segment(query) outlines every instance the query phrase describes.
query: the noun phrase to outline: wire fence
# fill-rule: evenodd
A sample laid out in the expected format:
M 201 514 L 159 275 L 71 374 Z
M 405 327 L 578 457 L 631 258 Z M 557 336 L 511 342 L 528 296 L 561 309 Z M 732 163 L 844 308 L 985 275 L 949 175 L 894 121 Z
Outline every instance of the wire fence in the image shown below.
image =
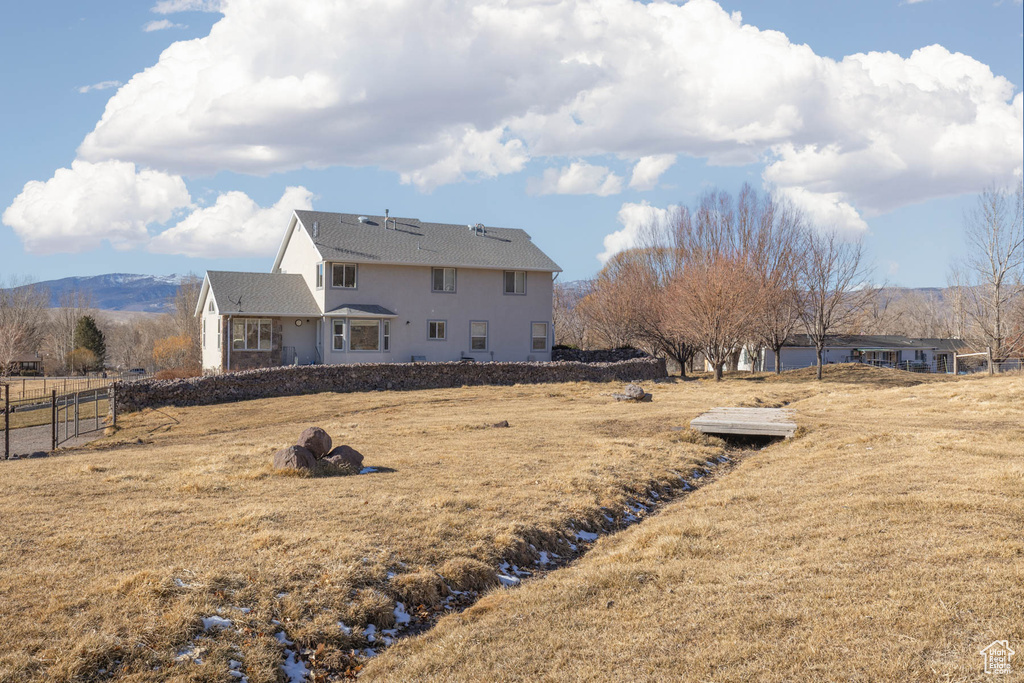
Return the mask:
M 132 381 L 152 378 L 153 374 L 143 373 L 122 372 L 118 373 L 106 373 L 106 376 L 90 377 L 10 377 L 5 382 L 10 386 L 12 399 L 33 399 L 49 397 L 54 390 L 60 395 L 106 387 L 114 381 Z
M 48 396 L 13 396 L 10 385 L 4 385 L 0 387 L 3 394 L 0 409 L 2 416 L 0 423 L 0 459 L 12 459 L 45 456 L 60 446 L 76 440 L 88 438 L 116 423 L 116 412 L 113 408 L 112 389 L 108 386 L 62 394 L 58 394 L 56 389 L 51 389 Z

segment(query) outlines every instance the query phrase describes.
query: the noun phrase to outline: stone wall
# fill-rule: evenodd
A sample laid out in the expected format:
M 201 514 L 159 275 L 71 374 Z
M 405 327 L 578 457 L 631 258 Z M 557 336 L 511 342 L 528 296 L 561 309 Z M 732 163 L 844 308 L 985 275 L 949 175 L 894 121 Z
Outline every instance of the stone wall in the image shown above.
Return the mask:
M 205 405 L 254 399 L 328 392 L 349 392 L 379 390 L 410 390 L 455 387 L 466 385 L 505 385 L 589 381 L 593 382 L 650 380 L 667 376 L 664 359 L 644 358 L 612 363 L 551 362 L 490 363 L 461 362 L 296 366 L 251 370 L 177 380 L 147 380 L 113 383 L 117 412 L 131 412 L 150 407 Z
M 271 336 L 272 348 L 268 351 L 260 351 L 230 350 L 230 367 L 234 370 L 247 370 L 280 366 L 282 361 L 282 322 L 280 318 L 271 318 L 272 324 L 272 331 Z M 222 319 L 222 327 L 223 338 L 228 343 L 222 343 L 221 352 L 221 368 L 228 368 L 228 357 L 231 340 L 230 320 L 225 315 Z
M 603 349 L 591 350 L 556 348 L 552 351 L 552 361 L 572 361 L 586 363 L 609 363 L 649 357 L 647 353 L 641 350 L 628 348 L 616 349 Z

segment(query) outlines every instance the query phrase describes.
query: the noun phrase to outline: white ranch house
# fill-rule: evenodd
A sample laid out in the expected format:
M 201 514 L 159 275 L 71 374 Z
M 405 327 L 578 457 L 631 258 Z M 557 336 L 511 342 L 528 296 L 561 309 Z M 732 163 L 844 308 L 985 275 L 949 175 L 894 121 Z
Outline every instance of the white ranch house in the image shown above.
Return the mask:
M 522 230 L 422 222 L 415 219 L 295 210 L 270 273 L 211 271 L 206 273 L 195 314 L 201 317 L 203 369 L 212 372 L 301 364 L 475 360 L 482 361 L 549 361 L 551 357 L 553 279 L 561 270 Z
M 862 363 L 876 366 L 945 373 L 953 371 L 953 355 L 966 346 L 961 340 L 940 338 L 912 338 L 894 335 L 840 335 L 828 340 L 823 352 L 824 364 L 843 363 Z M 816 365 L 816 348 L 807 335 L 794 335 L 786 341 L 780 352 L 783 369 L 795 369 Z M 775 356 L 772 350 L 765 348 L 754 358 L 746 348 L 738 353 L 737 369 L 772 371 L 775 366 Z

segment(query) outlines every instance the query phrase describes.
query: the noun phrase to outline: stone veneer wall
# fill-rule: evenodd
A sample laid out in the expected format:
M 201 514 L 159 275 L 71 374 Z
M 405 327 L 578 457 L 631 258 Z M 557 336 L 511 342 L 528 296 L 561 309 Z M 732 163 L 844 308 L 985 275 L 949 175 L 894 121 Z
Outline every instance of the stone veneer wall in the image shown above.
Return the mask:
M 647 353 L 641 350 L 628 348 L 620 349 L 601 349 L 593 350 L 554 348 L 552 352 L 552 361 L 573 361 L 585 363 L 608 363 L 650 357 Z
M 260 351 L 230 350 L 230 363 L 232 371 L 238 371 L 281 366 L 282 356 L 282 345 L 283 325 L 280 318 L 271 318 L 272 324 L 272 331 L 271 335 L 272 347 L 269 351 Z M 222 339 L 228 341 L 221 346 L 221 367 L 226 369 L 228 362 L 228 348 L 231 342 L 231 333 L 228 316 L 223 316 L 222 321 Z M 235 319 L 260 319 L 259 317 L 235 316 Z
M 298 366 L 251 370 L 177 380 L 144 380 L 112 383 L 118 413 L 136 411 L 149 407 L 206 405 L 254 399 L 328 392 L 347 392 L 381 390 L 408 390 L 456 387 L 467 385 L 503 385 L 589 381 L 594 382 L 651 380 L 667 376 L 664 359 L 645 358 L 614 363 L 542 362 L 475 363 L 459 362 Z

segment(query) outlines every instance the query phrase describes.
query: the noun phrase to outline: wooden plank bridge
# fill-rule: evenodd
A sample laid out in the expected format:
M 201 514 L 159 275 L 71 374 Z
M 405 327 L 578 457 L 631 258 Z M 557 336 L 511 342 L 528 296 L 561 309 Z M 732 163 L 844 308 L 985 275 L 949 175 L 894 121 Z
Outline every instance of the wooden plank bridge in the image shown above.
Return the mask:
M 777 408 L 716 407 L 692 420 L 690 426 L 695 430 L 708 434 L 726 434 L 779 437 L 791 438 L 798 427 L 793 420 L 794 410 Z

